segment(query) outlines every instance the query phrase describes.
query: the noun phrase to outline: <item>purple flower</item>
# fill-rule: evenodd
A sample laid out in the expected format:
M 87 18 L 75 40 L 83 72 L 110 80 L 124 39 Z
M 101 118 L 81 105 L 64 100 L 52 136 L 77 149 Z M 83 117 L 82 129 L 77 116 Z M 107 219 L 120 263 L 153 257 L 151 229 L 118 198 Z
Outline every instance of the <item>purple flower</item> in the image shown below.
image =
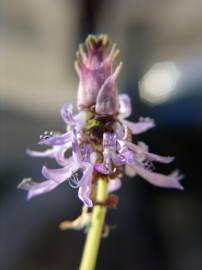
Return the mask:
M 70 131 L 71 137 L 72 157 L 66 159 L 64 153 L 68 147 L 64 143 L 63 148 L 57 148 L 54 144 L 58 140 L 53 140 L 54 136 L 50 137 L 53 139 L 51 141 L 53 146 L 52 150 L 47 151 L 42 153 L 34 151 L 27 152 L 32 156 L 42 156 L 51 157 L 55 158 L 59 165 L 63 166 L 62 168 L 54 169 L 50 169 L 43 165 L 42 174 L 47 180 L 41 183 L 34 182 L 29 179 L 25 179 L 20 183 L 19 188 L 23 189 L 28 190 L 28 199 L 29 199 L 40 194 L 48 192 L 55 188 L 60 184 L 67 180 L 72 187 L 79 188 L 79 192 L 78 193 L 79 197 L 84 203 L 90 207 L 92 207 L 92 202 L 90 198 L 91 189 L 92 183 L 93 165 L 90 161 L 90 156 L 92 149 L 89 150 L 88 144 L 86 145 L 82 156 L 81 154 L 77 139 L 77 133 L 75 127 Z M 77 172 L 80 168 L 83 174 L 81 178 L 82 179 L 78 179 Z M 39 143 L 42 143 L 41 139 Z
M 39 144 L 50 146 L 51 148 L 42 152 L 37 151 L 27 150 L 28 154 L 33 157 L 43 157 L 55 159 L 60 168 L 52 169 L 43 166 L 42 170 L 42 174 L 46 180 L 42 182 L 34 182 L 29 178 L 25 179 L 19 184 L 19 188 L 24 189 L 28 191 L 28 199 L 38 195 L 51 191 L 59 185 L 66 181 L 74 188 L 78 188 L 78 196 L 87 207 L 93 207 L 98 177 L 108 177 L 108 193 L 118 190 L 121 186 L 121 179 L 123 172 L 132 177 L 136 175 L 140 176 L 152 184 L 161 187 L 183 189 L 179 181 L 184 177 L 176 171 L 168 175 L 163 175 L 153 171 L 153 162 L 168 163 L 173 161 L 173 157 L 167 157 L 158 155 L 150 152 L 148 147 L 144 142 L 132 143 L 131 135 L 142 133 L 155 126 L 154 121 L 149 118 L 140 118 L 138 122 L 132 122 L 125 119 L 131 115 L 132 109 L 129 96 L 125 94 L 118 95 L 116 84 L 116 79 L 119 73 L 121 65 L 113 69 L 114 62 L 118 52 L 114 44 L 108 52 L 109 42 L 108 36 L 104 35 L 96 36 L 90 35 L 86 40 L 85 44 L 80 46 L 77 55 L 76 68 L 79 76 L 78 103 L 79 114 L 74 115 L 72 104 L 67 104 L 63 105 L 60 112 L 63 120 L 67 127 L 67 131 L 63 134 L 47 132 L 40 136 Z M 71 150 L 72 156 L 66 157 L 67 150 Z M 71 224 L 65 223 L 67 227 Z

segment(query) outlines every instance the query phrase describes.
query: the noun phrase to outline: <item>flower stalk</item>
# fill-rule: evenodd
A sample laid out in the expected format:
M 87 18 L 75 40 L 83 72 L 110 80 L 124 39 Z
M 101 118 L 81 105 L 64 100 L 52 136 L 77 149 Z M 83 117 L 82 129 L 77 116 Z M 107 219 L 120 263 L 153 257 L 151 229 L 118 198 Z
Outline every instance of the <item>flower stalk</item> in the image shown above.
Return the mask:
M 87 236 L 85 245 L 80 266 L 79 270 L 93 270 L 95 267 L 99 248 L 102 234 L 103 228 L 106 212 L 106 206 L 100 205 L 99 204 L 99 203 L 104 203 L 107 197 L 108 182 L 106 176 L 105 178 L 101 178 L 98 180 L 97 189 L 96 201 L 98 205 L 93 206 L 92 219 L 89 228 L 88 234 Z

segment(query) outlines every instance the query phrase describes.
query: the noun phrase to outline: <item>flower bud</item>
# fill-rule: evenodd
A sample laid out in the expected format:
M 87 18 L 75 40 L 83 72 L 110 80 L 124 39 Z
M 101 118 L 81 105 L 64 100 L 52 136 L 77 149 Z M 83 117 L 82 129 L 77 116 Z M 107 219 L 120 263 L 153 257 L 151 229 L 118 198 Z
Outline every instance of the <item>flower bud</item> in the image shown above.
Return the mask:
M 107 35 L 102 34 L 97 36 L 93 35 L 89 35 L 85 41 L 84 45 L 80 45 L 77 54 L 77 59 L 75 63 L 75 67 L 80 79 L 79 83 L 78 92 L 78 98 L 77 102 L 78 106 L 78 109 L 88 109 L 92 106 L 95 106 L 95 110 L 97 114 L 104 115 L 112 115 L 117 113 L 119 108 L 118 93 L 116 86 L 116 79 L 119 73 L 121 67 L 121 63 L 114 71 L 113 66 L 115 60 L 118 52 L 114 43 L 110 51 L 108 51 L 109 43 L 109 39 Z

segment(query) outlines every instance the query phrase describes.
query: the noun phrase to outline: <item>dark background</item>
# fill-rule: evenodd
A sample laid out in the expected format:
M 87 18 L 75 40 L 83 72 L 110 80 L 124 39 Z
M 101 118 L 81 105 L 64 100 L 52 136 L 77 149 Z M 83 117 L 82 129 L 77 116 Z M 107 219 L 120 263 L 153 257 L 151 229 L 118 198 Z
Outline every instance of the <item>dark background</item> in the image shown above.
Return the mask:
M 202 128 L 202 2 L 196 0 L 154 1 L 103 1 L 27 0 L 5 1 L 1 2 L 0 33 L 1 41 L 0 50 L 1 63 L 0 67 L 1 131 L 0 164 L 0 270 L 53 270 L 78 269 L 80 259 L 85 238 L 83 232 L 68 231 L 62 232 L 58 229 L 59 222 L 65 219 L 73 219 L 79 215 L 81 204 L 77 196 L 77 192 L 65 183 L 51 193 L 26 201 L 26 193 L 15 188 L 22 178 L 31 176 L 36 179 L 41 179 L 40 170 L 44 163 L 50 165 L 49 161 L 29 158 L 25 154 L 25 148 L 40 149 L 37 145 L 38 136 L 46 130 L 64 131 L 64 125 L 59 116 L 59 107 L 67 101 L 75 103 L 76 98 L 77 78 L 73 68 L 74 55 L 78 44 L 90 33 L 108 33 L 121 49 L 120 59 L 124 61 L 124 67 L 119 80 L 119 88 L 131 96 L 134 110 L 130 119 L 137 120 L 139 116 L 149 116 L 155 118 L 157 124 L 156 128 L 134 139 L 144 141 L 149 144 L 151 151 L 160 154 L 177 156 L 174 164 L 167 166 L 156 165 L 158 169 L 166 173 L 177 167 L 187 176 L 183 179 L 184 191 L 167 190 L 154 187 L 138 177 L 131 179 L 124 177 L 122 189 L 118 193 L 121 199 L 117 209 L 109 211 L 108 222 L 117 226 L 107 239 L 102 242 L 96 269 L 158 270 L 197 270 L 202 268 L 202 185 L 201 172 Z M 145 87 L 139 87 L 139 82 L 147 79 L 152 66 L 160 62 L 160 68 L 170 74 L 169 67 L 175 65 L 180 73 L 180 78 L 174 87 L 172 93 L 162 100 L 155 100 L 155 91 L 151 97 L 142 98 Z M 162 92 L 168 85 L 163 81 Z M 157 79 L 162 80 L 161 72 Z

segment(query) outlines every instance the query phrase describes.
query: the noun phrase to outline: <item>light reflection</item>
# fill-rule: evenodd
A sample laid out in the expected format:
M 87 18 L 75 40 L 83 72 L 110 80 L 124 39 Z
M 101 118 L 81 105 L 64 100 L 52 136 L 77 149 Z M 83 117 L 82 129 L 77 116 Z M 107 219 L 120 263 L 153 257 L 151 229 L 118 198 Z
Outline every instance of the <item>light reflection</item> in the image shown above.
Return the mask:
M 139 86 L 139 90 L 140 98 L 147 103 L 153 104 L 153 105 L 162 103 L 167 101 L 176 94 L 174 93 L 177 88 L 176 86 L 180 76 L 180 72 L 178 68 L 174 62 L 160 62 L 155 64 L 154 64 L 148 72 L 147 71 L 141 80 L 140 79 Z

